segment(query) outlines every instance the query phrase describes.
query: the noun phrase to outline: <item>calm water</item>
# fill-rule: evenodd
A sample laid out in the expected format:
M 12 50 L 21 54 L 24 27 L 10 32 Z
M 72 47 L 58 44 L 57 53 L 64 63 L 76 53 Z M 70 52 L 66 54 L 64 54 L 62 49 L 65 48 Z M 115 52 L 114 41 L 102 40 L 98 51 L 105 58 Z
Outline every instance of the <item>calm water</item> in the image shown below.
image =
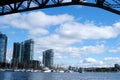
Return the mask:
M 0 72 L 0 80 L 120 80 L 120 73 L 32 73 L 18 72 Z

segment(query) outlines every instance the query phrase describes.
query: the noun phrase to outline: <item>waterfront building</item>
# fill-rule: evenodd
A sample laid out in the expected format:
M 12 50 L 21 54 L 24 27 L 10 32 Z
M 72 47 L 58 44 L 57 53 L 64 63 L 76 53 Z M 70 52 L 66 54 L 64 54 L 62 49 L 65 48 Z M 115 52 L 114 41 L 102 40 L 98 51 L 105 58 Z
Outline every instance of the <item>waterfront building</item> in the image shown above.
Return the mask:
M 116 67 L 114 68 L 120 68 L 120 65 L 118 64 L 113 65 Z
M 25 49 L 24 46 L 24 42 L 21 42 L 21 59 L 20 60 L 23 65 L 24 62 L 24 53 Z
M 13 51 L 12 62 L 13 66 L 17 66 L 19 62 L 20 64 L 21 60 L 21 43 L 17 42 L 13 44 Z
M 118 72 L 119 70 L 120 72 L 120 65 L 119 64 L 115 64 L 114 66 Z
M 30 40 L 27 40 L 21 43 L 21 62 L 25 64 L 23 65 L 29 65 L 31 59 L 32 61 L 33 59 L 33 54 L 34 50 L 33 52 L 34 48 L 34 42 L 31 38 Z
M 2 63 L 6 62 L 6 57 L 7 45 L 7 39 L 8 39 L 6 35 L 1 33 L 0 31 L 0 63 Z
M 27 40 L 23 42 L 19 43 L 14 43 L 13 56 L 12 62 L 16 64 L 19 62 L 20 63 L 24 65 L 24 67 L 28 67 L 30 63 L 30 60 L 33 60 L 34 46 L 34 41 L 31 39 Z
M 43 52 L 43 64 L 45 67 L 49 67 L 49 68 L 53 67 L 53 57 L 54 53 L 52 49 L 50 49 Z

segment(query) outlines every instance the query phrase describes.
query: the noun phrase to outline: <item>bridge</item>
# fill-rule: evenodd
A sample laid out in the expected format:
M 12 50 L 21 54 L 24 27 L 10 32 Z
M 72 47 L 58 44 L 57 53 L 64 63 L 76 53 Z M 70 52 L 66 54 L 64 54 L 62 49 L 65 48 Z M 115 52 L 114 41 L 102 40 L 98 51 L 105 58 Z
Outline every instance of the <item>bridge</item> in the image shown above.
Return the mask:
M 120 15 L 120 0 L 0 0 L 0 16 L 10 14 L 21 12 L 34 10 L 39 9 L 50 8 L 63 6 L 76 5 L 80 5 L 94 7 L 100 8 L 116 14 Z

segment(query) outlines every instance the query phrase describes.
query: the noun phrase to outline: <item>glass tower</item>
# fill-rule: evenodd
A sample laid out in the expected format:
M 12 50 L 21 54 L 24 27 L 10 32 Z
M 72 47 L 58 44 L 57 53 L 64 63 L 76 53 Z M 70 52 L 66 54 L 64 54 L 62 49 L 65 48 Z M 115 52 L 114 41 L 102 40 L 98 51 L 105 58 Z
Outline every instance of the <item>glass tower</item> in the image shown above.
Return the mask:
M 7 44 L 7 36 L 4 34 L 0 33 L 0 62 L 6 62 L 6 56 Z
M 12 62 L 16 64 L 17 63 L 21 63 L 25 65 L 25 66 L 29 66 L 30 61 L 33 60 L 34 46 L 34 41 L 31 39 L 27 40 L 23 42 L 19 43 L 14 43 L 13 57 L 13 58 Z
M 23 56 L 20 57 L 24 57 L 22 59 L 23 63 L 28 64 L 30 63 L 30 60 L 33 60 L 34 46 L 34 41 L 32 39 L 24 41 L 23 48 L 23 54 L 22 52 Z
M 53 57 L 54 53 L 52 49 L 50 49 L 43 52 L 43 62 L 44 66 L 49 67 L 49 68 L 53 67 Z
M 14 43 L 13 48 L 13 55 L 12 62 L 15 66 L 16 65 L 21 62 L 20 58 L 21 60 L 21 44 L 17 42 L 18 43 Z

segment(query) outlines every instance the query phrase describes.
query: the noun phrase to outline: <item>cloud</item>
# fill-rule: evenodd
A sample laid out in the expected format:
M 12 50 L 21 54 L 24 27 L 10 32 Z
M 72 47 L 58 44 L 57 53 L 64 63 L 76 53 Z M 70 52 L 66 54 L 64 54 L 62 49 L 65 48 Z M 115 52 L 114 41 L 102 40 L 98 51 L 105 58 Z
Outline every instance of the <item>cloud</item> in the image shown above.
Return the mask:
M 85 58 L 84 60 L 81 60 L 79 64 L 81 64 L 76 66 L 85 67 L 114 67 L 115 64 L 120 64 L 120 58 L 118 57 L 107 57 L 100 61 L 99 61 L 96 59 L 91 57 L 87 57 L 89 58 Z
M 1 23 L 1 25 L 9 25 L 9 27 L 17 28 L 21 29 L 28 30 L 31 35 L 37 35 L 48 34 L 49 33 L 47 29 L 46 28 L 56 25 L 58 25 L 71 21 L 75 20 L 74 19 L 73 17 L 67 14 L 57 15 L 48 15 L 40 11 L 41 12 L 33 12 L 26 14 L 28 13 L 22 14 L 18 14 L 20 13 L 9 15 L 8 15 L 1 17 L 0 21 Z
M 114 66 L 114 64 L 120 64 L 120 57 L 108 57 L 104 58 L 103 62 L 108 66 Z
M 88 39 L 108 39 L 117 37 L 119 34 L 120 29 L 119 29 L 118 25 L 110 26 L 97 26 L 92 23 L 93 24 L 89 23 L 87 23 L 81 24 L 83 23 L 71 22 L 73 23 L 68 23 L 61 25 L 61 27 L 56 31 L 62 36 L 64 36 L 70 38 L 85 39 L 83 40 Z M 117 22 L 116 24 L 118 24 Z
M 109 62 L 112 64 L 112 63 L 116 63 L 120 64 L 120 58 L 118 57 L 108 57 L 103 60 Z
M 117 37 L 119 34 L 120 29 L 119 25 L 120 27 L 120 22 L 118 22 L 114 24 L 111 26 L 98 26 L 93 23 L 87 22 L 89 23 L 80 23 L 75 21 L 74 17 L 68 14 L 54 15 L 49 15 L 44 13 L 40 11 L 41 12 L 34 12 L 22 14 L 17 13 L 19 14 L 17 14 L 9 15 L 5 16 L 0 19 L 1 24 L 8 25 L 11 27 L 13 27 L 21 29 L 25 29 L 29 31 L 30 35 L 43 35 L 50 34 L 49 31 L 51 27 L 58 26 L 56 30 L 54 31 L 53 32 L 57 31 L 56 32 L 56 34 L 63 37 L 71 39 L 73 39 L 73 38 L 77 40 L 94 39 L 108 39 Z
M 94 58 L 90 57 L 89 57 L 87 58 L 86 58 L 82 60 L 79 61 L 81 62 L 78 62 L 76 66 L 88 68 L 86 67 L 107 67 L 106 64 L 105 65 L 103 61 L 99 61 Z
M 62 24 L 69 21 L 73 21 L 74 18 L 71 16 L 67 14 L 57 15 L 48 15 L 42 12 L 33 12 L 28 14 L 27 13 L 27 18 L 28 16 L 27 21 L 28 23 L 36 28 L 37 27 L 48 27 L 49 26 Z M 25 15 L 26 17 L 26 14 Z
M 87 63 L 96 63 L 97 61 L 93 58 L 89 58 L 91 57 L 87 58 L 82 62 Z
M 78 47 L 74 46 L 70 46 L 76 42 L 76 40 L 72 39 L 68 39 L 60 36 L 58 35 L 53 35 L 49 36 L 40 38 L 33 38 L 37 41 L 34 42 L 37 42 L 36 45 L 37 50 L 35 51 L 39 50 L 44 51 L 42 50 L 50 49 L 51 49 L 51 48 L 55 50 L 55 53 L 68 54 L 72 56 L 73 57 L 80 57 L 82 55 L 92 53 L 93 54 L 97 54 L 104 53 L 106 50 L 105 46 L 101 44 L 102 45 L 98 45 L 92 46 L 93 45 Z
M 49 34 L 49 31 L 43 28 L 34 28 L 36 29 L 31 29 L 29 32 L 29 34 L 35 36 L 39 34 L 45 35 Z
M 75 66 L 79 67 L 77 66 L 86 68 L 91 67 L 114 67 L 115 64 L 120 64 L 120 58 L 118 57 L 107 57 L 101 60 L 96 60 L 98 59 L 91 57 L 87 57 L 89 58 L 82 59 L 81 58 L 79 62 L 71 63 L 67 63 L 70 64 L 71 66 Z M 68 65 L 67 64 L 67 66 L 68 66 Z
M 114 53 L 120 52 L 120 47 L 115 47 L 117 48 L 113 48 L 109 50 L 109 52 Z
M 100 53 L 104 53 L 106 50 L 104 45 L 98 45 L 94 46 L 83 46 L 81 49 L 82 52 L 83 50 L 83 53 L 94 53 L 99 54 Z
M 92 45 L 92 44 L 80 46 L 76 46 L 75 44 L 75 43 L 79 43 L 80 44 L 85 40 L 98 40 L 100 39 L 107 40 L 109 39 L 118 37 L 120 34 L 120 22 L 117 22 L 110 26 L 99 26 L 93 23 L 89 22 L 85 23 L 77 22 L 73 16 L 68 14 L 50 15 L 44 13 L 44 12 L 38 11 L 40 12 L 33 12 L 20 14 L 16 14 L 4 16 L 0 18 L 0 22 L 2 26 L 6 26 L 7 24 L 7 28 L 15 28 L 24 30 L 28 30 L 27 31 L 29 35 L 29 38 L 33 38 L 35 42 L 35 54 L 38 53 L 39 53 L 47 49 L 54 49 L 57 58 L 62 59 L 64 59 L 70 57 L 75 58 L 79 58 L 83 55 L 90 54 L 101 54 L 107 51 L 106 49 L 106 45 L 102 44 L 98 44 Z M 102 62 L 100 62 L 94 59 L 90 58 L 89 58 L 84 61 L 91 63 L 95 63 L 96 65 L 100 63 L 102 65 L 103 65 Z M 113 50 L 110 51 L 113 52 Z M 24 41 L 23 39 L 22 41 Z M 74 44 L 75 46 L 73 46 Z M 69 57 L 66 57 L 67 56 Z

